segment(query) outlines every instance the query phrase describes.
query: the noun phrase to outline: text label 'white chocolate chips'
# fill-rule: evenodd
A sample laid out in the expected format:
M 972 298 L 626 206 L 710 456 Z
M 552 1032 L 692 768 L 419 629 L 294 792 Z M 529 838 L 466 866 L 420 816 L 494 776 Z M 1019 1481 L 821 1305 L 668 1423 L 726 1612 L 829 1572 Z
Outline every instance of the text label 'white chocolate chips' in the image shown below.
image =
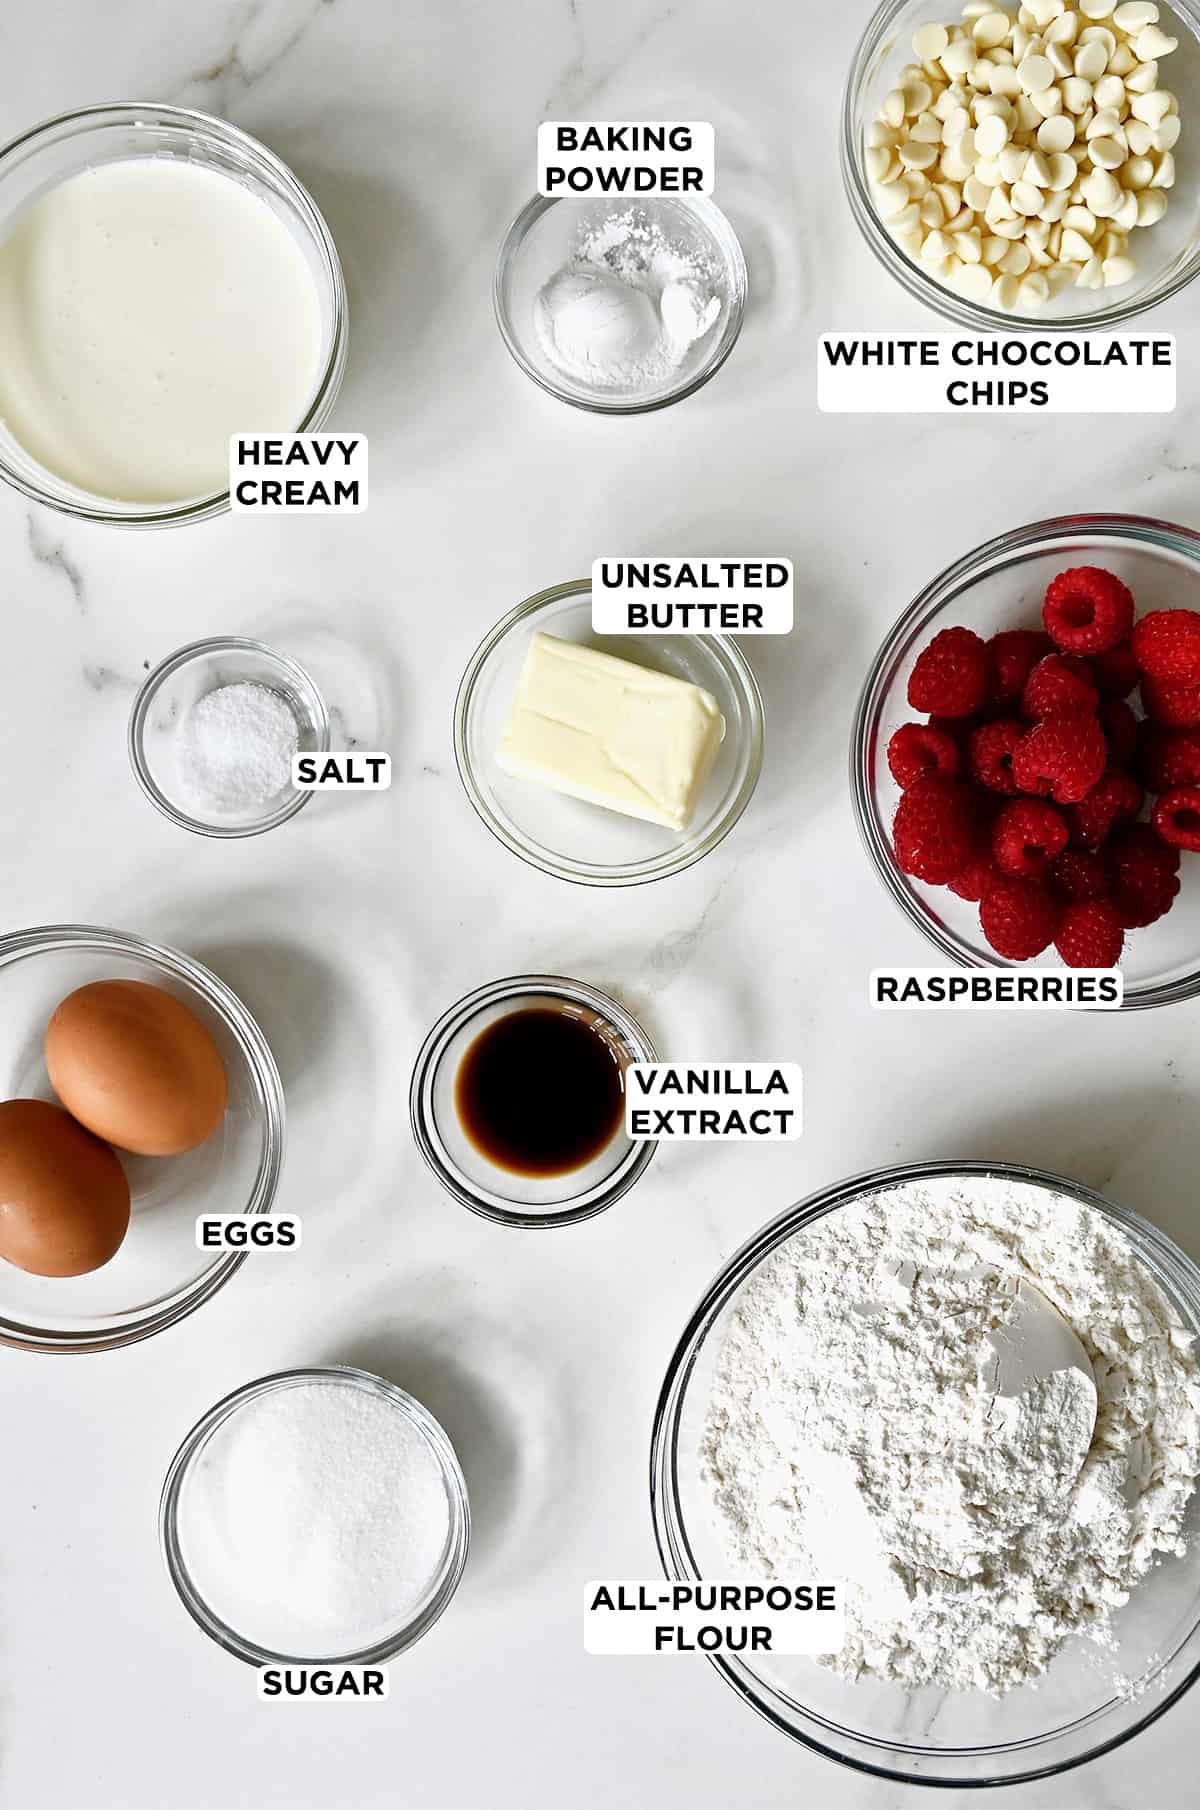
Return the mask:
M 1130 235 L 1162 221 L 1175 180 L 1174 149 L 1181 131 L 1177 97 L 1161 83 L 1161 63 L 1179 43 L 1160 23 L 1159 7 L 1145 0 L 1113 7 L 1094 0 L 1028 0 L 1013 14 L 970 0 L 959 23 L 922 25 L 913 38 L 914 62 L 902 68 L 866 135 L 865 162 L 880 219 L 902 250 L 929 275 L 972 302 L 1019 313 L 1036 313 L 1065 288 L 1115 289 L 1132 282 L 1138 268 Z

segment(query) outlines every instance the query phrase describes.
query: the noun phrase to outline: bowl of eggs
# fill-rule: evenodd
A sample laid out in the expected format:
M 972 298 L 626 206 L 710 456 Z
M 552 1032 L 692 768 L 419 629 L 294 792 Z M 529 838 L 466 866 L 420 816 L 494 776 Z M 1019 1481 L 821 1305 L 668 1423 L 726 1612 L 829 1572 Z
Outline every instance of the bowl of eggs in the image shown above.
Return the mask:
M 0 937 L 0 1344 L 37 1351 L 90 1352 L 136 1342 L 186 1317 L 217 1291 L 243 1262 L 247 1246 L 200 1246 L 197 1217 L 208 1212 L 248 1216 L 269 1213 L 280 1175 L 284 1143 L 284 1101 L 279 1073 L 263 1034 L 244 1006 L 216 976 L 184 954 L 110 929 L 68 925 L 29 929 Z

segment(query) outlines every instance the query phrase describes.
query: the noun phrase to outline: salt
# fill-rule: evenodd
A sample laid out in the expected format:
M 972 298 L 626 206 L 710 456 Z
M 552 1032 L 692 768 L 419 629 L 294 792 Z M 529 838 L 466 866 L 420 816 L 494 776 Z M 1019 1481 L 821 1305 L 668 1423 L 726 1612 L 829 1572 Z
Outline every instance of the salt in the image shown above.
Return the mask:
M 265 805 L 290 785 L 292 758 L 299 745 L 299 728 L 292 708 L 279 693 L 258 682 L 239 682 L 218 687 L 202 696 L 189 710 L 183 725 L 180 750 L 181 779 L 191 799 L 208 810 L 243 813 Z
M 420 1428 L 385 1396 L 350 1382 L 327 1381 L 286 1385 L 248 1399 L 210 1436 L 180 1504 L 180 1536 L 186 1567 L 206 1604 L 243 1638 L 289 1658 L 331 1657 L 364 1651 L 395 1629 L 425 1598 L 444 1560 L 450 1533 L 450 1509 L 439 1457 Z

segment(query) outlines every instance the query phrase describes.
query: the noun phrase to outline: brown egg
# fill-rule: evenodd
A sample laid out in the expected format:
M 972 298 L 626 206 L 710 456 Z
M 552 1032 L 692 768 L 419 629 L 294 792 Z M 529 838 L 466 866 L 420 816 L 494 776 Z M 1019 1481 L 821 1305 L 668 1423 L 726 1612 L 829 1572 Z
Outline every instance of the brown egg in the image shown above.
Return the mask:
M 130 1219 L 130 1190 L 120 1163 L 113 1151 L 54 1103 L 20 1098 L 0 1103 L 0 1256 L 21 1269 L 41 1276 L 66 1277 L 93 1271 L 109 1261 L 123 1241 Z
M 125 1151 L 152 1156 L 176 1155 L 201 1144 L 223 1119 L 227 1100 L 227 1081 L 222 1059 L 212 1036 L 191 1010 L 170 994 L 145 982 L 110 980 L 87 984 L 69 995 L 54 1012 L 45 1037 L 45 1056 L 51 1082 L 66 1109 L 93 1133 Z

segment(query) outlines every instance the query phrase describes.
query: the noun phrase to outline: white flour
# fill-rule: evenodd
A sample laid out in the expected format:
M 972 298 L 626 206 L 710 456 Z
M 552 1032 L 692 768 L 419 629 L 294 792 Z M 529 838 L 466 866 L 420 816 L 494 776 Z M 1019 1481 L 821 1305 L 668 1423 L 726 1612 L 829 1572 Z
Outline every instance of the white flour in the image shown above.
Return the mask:
M 847 1580 L 849 1629 L 844 1650 L 823 1660 L 842 1675 L 1000 1692 L 1038 1677 L 1069 1635 L 1084 1633 L 1111 1645 L 1109 1618 L 1160 1554 L 1181 1552 L 1184 1513 L 1200 1470 L 1200 1372 L 1175 1312 L 1125 1239 L 1093 1210 L 1030 1186 L 978 1176 L 901 1187 L 830 1215 L 790 1239 L 744 1291 L 716 1365 L 701 1454 L 718 1530 L 737 1572 Z M 1076 1368 L 1053 1369 L 1018 1396 L 997 1396 L 994 1334 L 1003 1342 L 1021 1279 L 1034 1284 L 1075 1330 L 1091 1362 L 1099 1402 L 1091 1444 L 1091 1384 Z

